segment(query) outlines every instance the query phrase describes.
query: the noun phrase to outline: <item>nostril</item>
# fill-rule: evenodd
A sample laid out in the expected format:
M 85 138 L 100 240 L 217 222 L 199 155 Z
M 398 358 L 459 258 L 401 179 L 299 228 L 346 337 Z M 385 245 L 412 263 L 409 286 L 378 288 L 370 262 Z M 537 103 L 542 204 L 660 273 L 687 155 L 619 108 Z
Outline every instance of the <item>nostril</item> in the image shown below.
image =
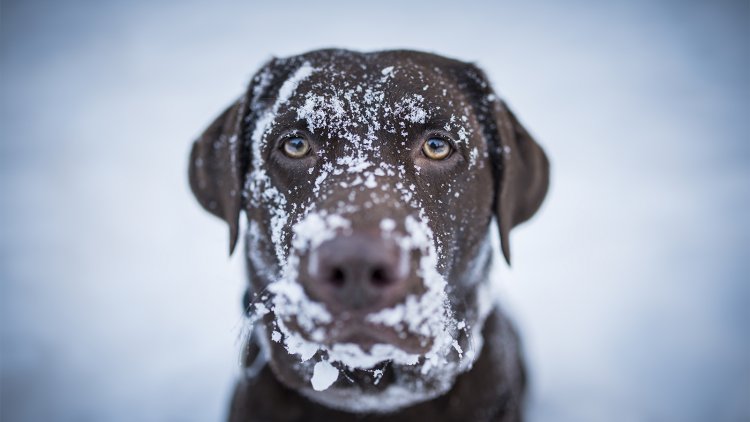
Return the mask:
M 339 287 L 343 286 L 345 283 L 345 274 L 343 270 L 339 268 L 334 268 L 331 274 L 330 281 L 334 286 Z
M 307 272 L 300 271 L 300 281 L 311 298 L 325 304 L 333 312 L 355 311 L 360 312 L 371 311 L 398 303 L 414 290 L 410 284 L 412 280 L 408 275 L 409 263 L 404 269 L 402 261 L 402 250 L 394 239 L 388 239 L 375 236 L 367 232 L 338 235 L 321 243 L 308 256 Z M 302 256 L 301 263 L 307 257 Z
M 372 284 L 379 287 L 382 287 L 390 284 L 391 279 L 387 276 L 387 272 L 382 268 L 376 268 L 371 272 L 370 279 Z

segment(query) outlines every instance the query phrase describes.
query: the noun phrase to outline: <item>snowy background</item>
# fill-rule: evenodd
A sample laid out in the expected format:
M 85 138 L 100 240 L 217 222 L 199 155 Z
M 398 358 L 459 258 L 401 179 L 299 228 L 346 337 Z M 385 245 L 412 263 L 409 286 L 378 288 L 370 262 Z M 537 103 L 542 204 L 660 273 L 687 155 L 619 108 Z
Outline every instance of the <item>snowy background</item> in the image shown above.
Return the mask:
M 401 47 L 423 49 L 478 63 L 546 150 L 553 163 L 553 185 L 542 213 L 513 234 L 514 267 L 502 271 L 506 297 L 522 330 L 532 376 L 530 412 L 531 421 L 738 421 L 750 419 L 750 5 L 749 1 L 603 2 L 599 1 L 455 2 L 259 2 L 127 1 L 1 1 L 0 6 L 0 196 L 0 367 L 2 374 L 0 417 L 3 421 L 217 421 L 223 419 L 236 370 L 243 276 L 240 255 L 227 259 L 227 231 L 223 223 L 204 212 L 189 194 L 186 171 L 190 141 L 242 91 L 251 74 L 267 59 L 331 45 L 366 50 Z

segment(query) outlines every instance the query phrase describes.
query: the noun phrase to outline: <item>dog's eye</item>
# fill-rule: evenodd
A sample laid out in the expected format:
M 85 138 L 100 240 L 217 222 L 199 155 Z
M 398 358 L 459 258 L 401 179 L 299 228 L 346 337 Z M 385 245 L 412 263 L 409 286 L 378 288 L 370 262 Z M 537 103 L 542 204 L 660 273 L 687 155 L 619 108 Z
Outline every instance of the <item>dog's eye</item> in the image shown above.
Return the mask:
M 305 156 L 309 153 L 310 149 L 310 144 L 308 140 L 304 138 L 298 136 L 294 136 L 284 140 L 282 147 L 283 152 L 290 158 L 301 158 Z
M 427 140 L 423 145 L 422 149 L 424 154 L 429 158 L 435 160 L 442 160 L 446 158 L 451 154 L 452 148 L 449 143 L 445 140 L 436 137 L 432 137 Z

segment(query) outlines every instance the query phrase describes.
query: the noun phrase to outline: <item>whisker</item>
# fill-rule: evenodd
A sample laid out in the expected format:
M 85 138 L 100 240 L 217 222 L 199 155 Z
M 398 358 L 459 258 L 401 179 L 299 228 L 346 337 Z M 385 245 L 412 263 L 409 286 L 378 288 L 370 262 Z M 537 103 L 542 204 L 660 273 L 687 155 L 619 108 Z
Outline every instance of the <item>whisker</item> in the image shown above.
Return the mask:
M 260 318 L 254 315 L 254 309 L 261 300 L 265 303 L 270 300 L 270 296 L 266 295 L 269 286 L 267 284 L 260 292 L 253 295 L 253 299 L 244 310 L 245 312 L 240 316 L 235 324 L 234 329 L 240 328 L 235 342 L 244 346 L 240 348 L 240 364 L 242 364 L 244 352 L 244 347 L 252 338 L 253 331 L 255 324 Z M 265 295 L 266 299 L 262 299 Z

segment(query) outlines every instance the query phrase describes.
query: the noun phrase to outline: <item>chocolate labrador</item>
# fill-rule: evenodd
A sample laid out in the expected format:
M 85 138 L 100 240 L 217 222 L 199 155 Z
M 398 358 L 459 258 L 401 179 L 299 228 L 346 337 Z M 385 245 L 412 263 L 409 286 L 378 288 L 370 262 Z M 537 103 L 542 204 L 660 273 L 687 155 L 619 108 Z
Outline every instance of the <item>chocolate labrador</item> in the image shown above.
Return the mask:
M 284 59 L 272 59 L 257 72 L 245 93 L 216 119 L 193 145 L 189 171 L 191 189 L 203 207 L 229 225 L 230 254 L 238 241 L 242 210 L 248 220 L 244 231 L 249 288 L 245 300 L 248 322 L 243 374 L 237 384 L 229 414 L 230 421 L 334 421 L 344 420 L 521 421 L 525 379 L 517 334 L 493 298 L 490 276 L 493 236 L 498 236 L 505 259 L 510 262 L 509 231 L 535 214 L 548 191 L 549 165 L 545 154 L 505 104 L 495 94 L 482 70 L 471 64 L 417 51 L 354 52 L 343 50 L 320 50 Z M 494 218 L 500 233 L 490 229 Z

